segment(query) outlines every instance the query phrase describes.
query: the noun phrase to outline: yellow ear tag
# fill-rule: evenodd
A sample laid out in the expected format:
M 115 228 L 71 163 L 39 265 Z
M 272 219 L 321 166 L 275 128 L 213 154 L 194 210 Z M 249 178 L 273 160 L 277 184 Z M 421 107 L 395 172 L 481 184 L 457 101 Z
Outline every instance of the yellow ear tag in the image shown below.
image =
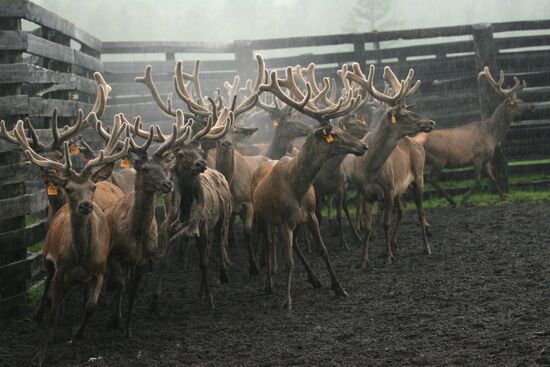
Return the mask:
M 396 123 L 396 119 L 395 114 L 392 114 L 391 117 L 391 123 L 394 124 Z
M 329 143 L 333 142 L 334 140 L 333 136 L 331 135 L 327 135 L 325 138 L 325 140 Z
M 50 196 L 57 196 L 58 192 L 57 187 L 52 184 L 49 184 L 47 187 L 47 195 Z
M 70 153 L 71 155 L 75 155 L 80 153 L 80 149 L 78 145 L 74 144 L 73 143 L 70 147 Z
M 363 116 L 361 116 L 358 120 L 359 124 L 363 125 L 367 125 L 367 121 L 365 117 Z
M 120 164 L 120 168 L 129 168 L 131 167 L 131 163 L 129 159 L 127 158 L 125 158 L 121 160 Z
M 274 118 L 272 121 L 274 127 L 278 127 L 280 122 L 278 118 Z

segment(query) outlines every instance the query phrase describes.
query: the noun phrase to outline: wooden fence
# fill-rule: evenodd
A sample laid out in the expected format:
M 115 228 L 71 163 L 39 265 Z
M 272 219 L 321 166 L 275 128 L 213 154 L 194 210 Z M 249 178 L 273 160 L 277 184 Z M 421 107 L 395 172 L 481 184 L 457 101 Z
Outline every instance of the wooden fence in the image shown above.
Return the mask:
M 135 77 L 142 74 L 147 64 L 153 65 L 153 75 L 164 98 L 173 91 L 172 78 L 176 59 L 184 59 L 184 68 L 190 70 L 195 57 L 204 58 L 201 77 L 205 91 L 209 93 L 237 74 L 246 77 L 255 71 L 254 53 L 264 53 L 268 68 L 281 69 L 288 65 L 317 63 L 320 76 L 332 76 L 343 63 L 360 62 L 364 69 L 370 63 L 389 65 L 402 77 L 411 66 L 423 84 L 415 99 L 418 110 L 434 119 L 439 127 L 453 126 L 479 118 L 480 110 L 477 74 L 481 42 L 487 42 L 488 35 L 495 54 L 495 68 L 503 68 L 508 75 L 516 75 L 526 80 L 528 85 L 521 98 L 537 104 L 537 111 L 523 121 L 512 124 L 504 149 L 510 159 L 546 158 L 550 152 L 550 65 L 550 20 L 501 23 L 489 25 L 471 25 L 412 30 L 259 40 L 244 40 L 227 43 L 171 42 L 102 42 L 69 22 L 29 1 L 0 0 L 0 116 L 11 127 L 19 118 L 30 117 L 42 136 L 47 139 L 53 107 L 58 107 L 62 123 L 68 123 L 77 116 L 78 108 L 89 111 L 97 88 L 91 78 L 93 71 L 101 71 L 113 88 L 104 120 L 110 122 L 115 113 L 123 112 L 128 116 L 140 115 L 148 122 L 170 121 L 158 109 L 145 86 L 134 82 Z M 42 240 L 47 224 L 42 220 L 27 226 L 29 214 L 42 219 L 47 203 L 45 191 L 28 182 L 37 180 L 38 173 L 22 156 L 16 147 L 0 139 L 0 284 L 0 315 L 23 299 L 30 278 L 39 270 L 39 255 L 28 256 L 27 247 Z M 153 61 L 160 53 L 164 61 Z M 116 61 L 122 58 L 141 61 Z M 536 35 L 526 35 L 524 31 L 532 31 Z M 24 27 L 33 28 L 23 32 Z

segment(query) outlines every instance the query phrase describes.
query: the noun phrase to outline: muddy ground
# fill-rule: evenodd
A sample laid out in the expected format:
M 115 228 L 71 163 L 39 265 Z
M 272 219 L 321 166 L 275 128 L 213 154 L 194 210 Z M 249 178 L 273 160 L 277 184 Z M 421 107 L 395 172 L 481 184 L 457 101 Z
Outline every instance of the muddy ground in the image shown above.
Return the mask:
M 311 289 L 301 265 L 296 261 L 293 308 L 291 313 L 280 309 L 284 294 L 284 275 L 281 271 L 275 278 L 275 296 L 263 295 L 263 277 L 251 278 L 247 273 L 245 252 L 240 248 L 231 249 L 232 267 L 230 284 L 213 285 L 217 309 L 213 310 L 197 297 L 198 271 L 194 262 L 186 273 L 177 260 L 170 263 L 165 290 L 160 301 L 160 314 L 153 317 L 147 315 L 153 277 L 148 273 L 142 286 L 135 315 L 133 339 L 126 339 L 121 332 L 107 330 L 110 292 L 103 292 L 98 310 L 89 323 L 84 340 L 69 344 L 71 329 L 77 322 L 82 303 L 80 290 L 72 289 L 65 301 L 58 337 L 48 350 L 48 364 L 58 366 L 120 366 L 241 365 L 260 366 L 283 365 L 454 366 L 530 366 L 550 363 L 550 336 L 536 334 L 550 329 L 550 202 L 513 204 L 481 208 L 436 209 L 427 211 L 434 235 L 431 239 L 433 256 L 424 256 L 415 212 L 407 211 L 402 228 L 397 264 L 384 265 L 382 237 L 380 232 L 371 248 L 372 269 L 355 270 L 354 266 L 360 254 L 359 247 L 346 251 L 336 246 L 337 241 L 330 227 L 323 232 L 340 280 L 350 295 L 350 299 L 336 299 L 328 287 L 329 281 L 322 261 L 314 254 L 308 256 L 325 284 L 325 289 Z M 0 321 L 0 366 L 27 366 L 39 342 L 42 328 L 30 320 L 31 310 L 25 309 L 8 319 Z

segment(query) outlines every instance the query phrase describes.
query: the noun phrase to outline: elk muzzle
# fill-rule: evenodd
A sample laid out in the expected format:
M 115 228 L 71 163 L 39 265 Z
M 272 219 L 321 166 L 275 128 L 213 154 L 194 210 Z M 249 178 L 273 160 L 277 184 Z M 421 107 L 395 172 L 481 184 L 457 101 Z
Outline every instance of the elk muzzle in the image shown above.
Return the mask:
M 202 173 L 206 170 L 207 166 L 207 164 L 205 160 L 203 159 L 197 161 L 193 164 L 192 169 L 193 172 Z
M 162 182 L 160 187 L 161 189 L 160 191 L 166 194 L 172 191 L 173 186 L 173 182 L 169 180 L 165 180 L 167 181 Z
M 93 208 L 93 203 L 89 201 L 82 201 L 78 206 L 78 210 L 81 215 L 88 215 L 92 212 Z

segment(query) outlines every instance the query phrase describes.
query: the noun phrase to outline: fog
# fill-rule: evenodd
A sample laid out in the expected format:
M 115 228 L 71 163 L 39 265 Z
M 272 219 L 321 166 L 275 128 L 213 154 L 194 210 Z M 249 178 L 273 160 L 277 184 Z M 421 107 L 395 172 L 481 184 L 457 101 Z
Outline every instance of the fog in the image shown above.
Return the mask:
M 372 27 L 357 15 L 365 4 L 369 4 L 381 12 L 375 16 L 375 27 L 380 30 L 419 28 L 487 22 L 541 19 L 550 17 L 550 1 L 542 0 L 359 0 L 345 2 L 332 0 L 274 0 L 270 1 L 250 0 L 99 0 L 35 0 L 36 3 L 64 17 L 103 41 L 193 41 L 230 42 L 234 40 L 288 37 L 371 31 Z

